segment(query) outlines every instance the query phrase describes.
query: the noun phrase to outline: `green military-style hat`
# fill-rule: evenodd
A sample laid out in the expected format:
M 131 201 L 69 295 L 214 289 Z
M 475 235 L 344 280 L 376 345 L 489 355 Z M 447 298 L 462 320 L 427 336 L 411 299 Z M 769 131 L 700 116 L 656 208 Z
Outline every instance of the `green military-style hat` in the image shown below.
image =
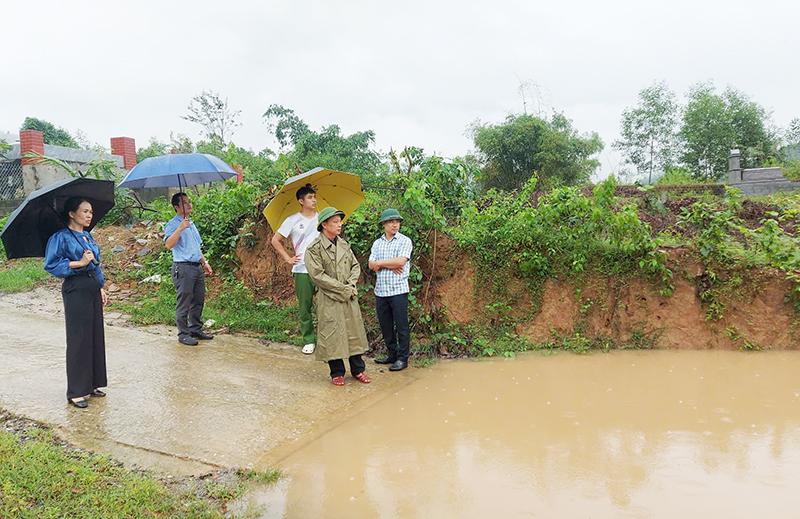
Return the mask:
M 318 222 L 317 231 L 320 232 L 322 231 L 322 223 L 334 216 L 339 215 L 343 220 L 345 216 L 345 213 L 333 207 L 326 207 L 320 211 L 318 215 Z
M 379 223 L 382 224 L 387 221 L 392 220 L 398 220 L 402 221 L 403 219 L 398 210 L 394 208 L 388 208 L 381 212 Z

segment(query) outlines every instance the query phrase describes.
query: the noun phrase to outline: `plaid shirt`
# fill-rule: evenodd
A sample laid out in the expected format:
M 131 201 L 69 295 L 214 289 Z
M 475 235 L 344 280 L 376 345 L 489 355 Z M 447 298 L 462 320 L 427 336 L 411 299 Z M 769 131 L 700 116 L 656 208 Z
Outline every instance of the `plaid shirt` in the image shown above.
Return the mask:
M 369 261 L 374 261 L 390 259 L 398 257 L 404 257 L 408 260 L 403 267 L 401 275 L 394 273 L 391 269 L 383 268 L 378 271 L 376 284 L 374 292 L 377 297 L 388 297 L 409 292 L 408 280 L 410 268 L 410 260 L 413 247 L 412 241 L 406 236 L 398 232 L 391 241 L 387 240 L 384 233 L 373 243 Z

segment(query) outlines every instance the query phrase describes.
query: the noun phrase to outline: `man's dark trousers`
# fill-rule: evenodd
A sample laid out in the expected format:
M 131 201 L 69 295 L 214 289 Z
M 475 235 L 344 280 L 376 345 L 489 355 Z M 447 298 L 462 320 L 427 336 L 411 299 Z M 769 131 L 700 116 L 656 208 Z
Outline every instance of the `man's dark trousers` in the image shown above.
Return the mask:
M 204 305 L 205 293 L 204 273 L 199 263 L 193 262 L 174 262 L 172 269 L 172 276 L 176 291 L 176 324 L 178 328 L 178 338 L 185 338 L 202 332 L 202 324 L 201 317 Z
M 410 348 L 408 313 L 408 293 L 404 293 L 386 297 L 376 297 L 376 311 L 387 350 L 389 360 L 400 360 L 408 363 Z

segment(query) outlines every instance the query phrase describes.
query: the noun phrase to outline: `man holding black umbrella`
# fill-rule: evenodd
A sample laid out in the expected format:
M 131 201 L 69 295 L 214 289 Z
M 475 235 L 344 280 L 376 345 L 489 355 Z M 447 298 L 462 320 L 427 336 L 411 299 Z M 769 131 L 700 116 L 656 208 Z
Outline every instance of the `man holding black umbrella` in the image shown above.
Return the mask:
M 196 227 L 189 217 L 193 208 L 191 201 L 185 193 L 180 192 L 173 195 L 171 202 L 176 212 L 176 216 L 167 222 L 164 227 L 166 248 L 172 251 L 173 263 L 171 271 L 176 290 L 176 322 L 178 329 L 178 339 L 180 343 L 189 346 L 196 346 L 199 340 L 213 340 L 213 336 L 202 331 L 202 313 L 205 296 L 205 275 L 213 275 L 213 270 L 201 252 L 202 240 Z

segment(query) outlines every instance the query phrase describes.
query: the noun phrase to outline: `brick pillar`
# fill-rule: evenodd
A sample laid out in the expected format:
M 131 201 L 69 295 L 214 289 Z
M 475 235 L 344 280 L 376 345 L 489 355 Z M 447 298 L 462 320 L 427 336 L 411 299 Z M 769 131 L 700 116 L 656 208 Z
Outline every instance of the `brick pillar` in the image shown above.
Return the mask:
M 111 154 L 123 157 L 124 169 L 129 170 L 135 166 L 137 162 L 136 156 L 135 139 L 128 137 L 114 137 L 110 139 L 111 145 Z
M 36 164 L 40 160 L 33 158 L 25 158 L 25 154 L 31 152 L 43 155 L 44 153 L 44 137 L 43 132 L 35 130 L 21 130 L 19 134 L 20 138 L 20 147 L 21 165 L 29 165 Z
M 242 166 L 238 164 L 231 164 L 232 168 L 236 171 L 237 175 L 237 182 L 242 184 L 243 180 L 243 166 Z

